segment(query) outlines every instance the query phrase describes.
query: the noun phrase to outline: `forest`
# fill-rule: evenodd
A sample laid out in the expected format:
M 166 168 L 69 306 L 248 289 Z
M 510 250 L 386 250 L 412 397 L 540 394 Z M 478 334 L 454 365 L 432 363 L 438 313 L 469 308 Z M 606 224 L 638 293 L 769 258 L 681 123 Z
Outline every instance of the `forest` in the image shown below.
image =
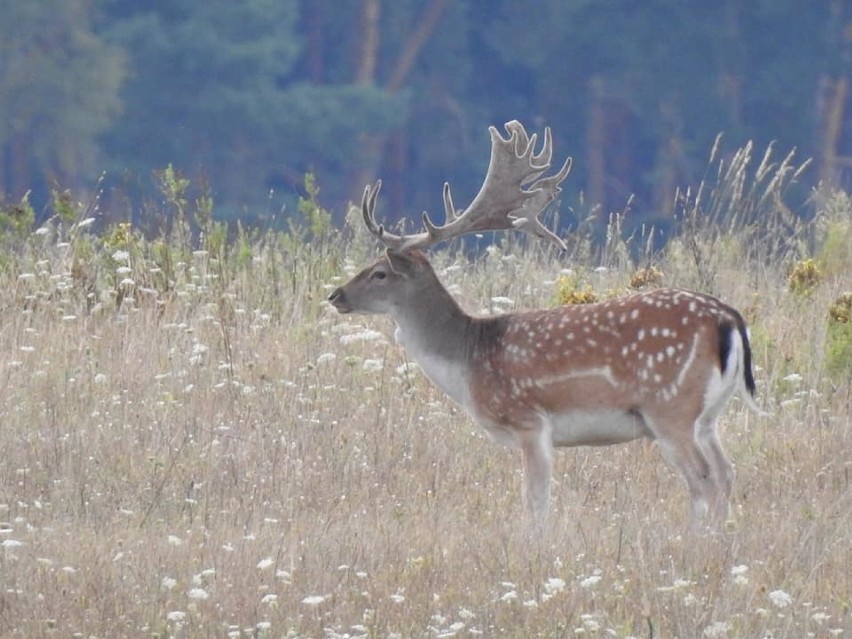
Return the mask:
M 651 223 L 664 229 L 679 209 L 677 196 L 706 177 L 712 147 L 727 155 L 751 141 L 755 147 L 814 161 L 790 193 L 790 206 L 806 217 L 811 188 L 822 181 L 848 188 L 852 171 L 852 114 L 849 82 L 852 75 L 852 9 L 843 0 L 748 2 L 543 0 L 534 7 L 505 0 L 342 0 L 252 0 L 241 2 L 43 0 L 39 2 L 0 1 L 0 200 L 10 206 L 26 200 L 41 220 L 50 216 L 51 191 L 69 191 L 75 199 L 98 198 L 100 216 L 110 222 L 126 220 L 156 232 L 157 175 L 170 166 L 213 202 L 216 218 L 272 226 L 287 221 L 304 191 L 306 173 L 315 177 L 320 200 L 341 223 L 348 201 L 357 201 L 366 182 L 383 178 L 383 214 L 391 219 L 439 208 L 441 183 L 449 180 L 462 202 L 475 193 L 487 159 L 487 127 L 517 118 L 535 131 L 552 126 L 557 147 L 575 158 L 556 224 L 568 227 L 590 221 L 603 229 L 611 212 L 624 212 L 629 224 Z

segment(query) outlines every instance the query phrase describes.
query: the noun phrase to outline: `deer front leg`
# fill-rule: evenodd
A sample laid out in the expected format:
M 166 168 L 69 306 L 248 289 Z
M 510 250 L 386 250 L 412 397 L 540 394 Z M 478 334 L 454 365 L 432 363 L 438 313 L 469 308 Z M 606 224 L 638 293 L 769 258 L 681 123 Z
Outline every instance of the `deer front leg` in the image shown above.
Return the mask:
M 549 430 L 538 426 L 537 428 L 522 432 L 519 437 L 522 456 L 525 487 L 525 499 L 527 507 L 531 513 L 535 529 L 540 532 L 545 528 L 548 514 L 550 497 L 550 484 L 552 475 L 553 459 L 553 447 Z

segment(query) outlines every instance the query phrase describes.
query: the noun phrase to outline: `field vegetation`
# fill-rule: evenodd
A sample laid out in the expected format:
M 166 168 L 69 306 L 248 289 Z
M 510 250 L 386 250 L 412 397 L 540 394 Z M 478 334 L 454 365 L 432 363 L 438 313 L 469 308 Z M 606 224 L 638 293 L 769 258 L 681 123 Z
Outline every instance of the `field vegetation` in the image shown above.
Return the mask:
M 356 216 L 340 231 L 317 202 L 315 183 L 288 232 L 226 228 L 212 219 L 213 202 L 170 168 L 161 174 L 162 214 L 172 223 L 154 238 L 125 223 L 92 232 L 99 202 L 77 203 L 70 193 L 54 192 L 52 220 L 34 229 L 27 201 L 3 204 L 0 287 L 0 637 L 684 637 L 846 637 L 852 634 L 852 222 L 851 196 L 825 189 L 813 195 L 814 220 L 798 223 L 784 206 L 784 191 L 801 168 L 768 156 L 757 163 L 746 150 L 718 167 L 698 191 L 678 194 L 680 230 L 658 251 L 651 233 L 624 238 L 614 215 L 605 246 L 595 246 L 580 228 L 565 253 L 503 236 L 476 258 L 454 244 L 432 253 L 440 277 L 469 311 L 487 313 L 588 301 L 643 286 L 676 285 L 716 293 L 743 312 L 751 325 L 759 402 L 771 416 L 757 417 L 735 399 L 722 418 L 723 440 L 737 468 L 732 518 L 720 534 L 690 531 L 686 490 L 650 443 L 563 451 L 557 457 L 552 515 L 542 539 L 528 536 L 517 454 L 494 443 L 431 385 L 395 344 L 387 318 L 341 317 L 324 301 L 329 291 L 363 266 L 375 252 Z

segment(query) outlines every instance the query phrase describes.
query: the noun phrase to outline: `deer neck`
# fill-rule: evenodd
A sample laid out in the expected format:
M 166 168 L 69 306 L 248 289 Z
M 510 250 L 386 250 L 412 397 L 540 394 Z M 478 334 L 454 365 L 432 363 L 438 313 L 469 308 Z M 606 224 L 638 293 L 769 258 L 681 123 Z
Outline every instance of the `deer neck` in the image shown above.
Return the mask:
M 420 292 L 416 304 L 408 305 L 392 315 L 397 325 L 396 339 L 418 362 L 424 356 L 438 358 L 449 363 L 463 363 L 467 354 L 473 318 L 464 312 L 448 292 L 442 286 L 429 290 Z
M 463 407 L 470 408 L 470 399 L 468 373 L 473 354 L 477 346 L 477 326 L 480 321 L 465 313 L 445 289 L 441 286 L 418 296 L 418 302 L 394 313 L 393 318 L 397 325 L 396 340 L 416 362 L 430 380 Z

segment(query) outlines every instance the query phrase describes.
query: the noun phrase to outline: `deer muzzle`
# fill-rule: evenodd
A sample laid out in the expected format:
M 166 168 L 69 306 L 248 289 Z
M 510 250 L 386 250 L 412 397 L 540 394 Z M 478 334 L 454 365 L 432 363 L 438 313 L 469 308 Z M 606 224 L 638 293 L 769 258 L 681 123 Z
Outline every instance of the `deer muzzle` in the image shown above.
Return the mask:
M 333 291 L 328 298 L 328 300 L 340 314 L 345 314 L 352 312 L 353 308 L 347 299 L 346 295 L 342 287 L 339 287 Z

